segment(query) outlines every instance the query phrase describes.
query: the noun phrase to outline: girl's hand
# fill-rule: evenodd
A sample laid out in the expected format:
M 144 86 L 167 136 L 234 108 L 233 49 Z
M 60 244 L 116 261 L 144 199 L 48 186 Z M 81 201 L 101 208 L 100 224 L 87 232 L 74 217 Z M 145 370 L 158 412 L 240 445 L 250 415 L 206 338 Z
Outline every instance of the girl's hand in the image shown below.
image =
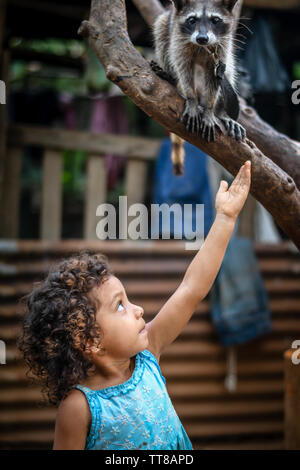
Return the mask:
M 220 186 L 218 192 L 216 196 L 215 206 L 217 214 L 222 214 L 226 216 L 231 219 L 235 220 L 243 207 L 248 195 L 250 187 L 251 181 L 251 161 L 247 161 L 240 169 L 229 189 L 228 188 L 228 183 L 225 181 L 221 181 Z

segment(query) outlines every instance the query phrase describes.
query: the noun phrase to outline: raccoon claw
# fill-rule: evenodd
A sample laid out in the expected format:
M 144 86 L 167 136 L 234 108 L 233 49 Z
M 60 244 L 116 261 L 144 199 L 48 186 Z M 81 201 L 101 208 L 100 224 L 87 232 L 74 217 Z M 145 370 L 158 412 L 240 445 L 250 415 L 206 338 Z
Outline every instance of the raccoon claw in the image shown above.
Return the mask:
M 246 137 L 246 132 L 244 128 L 239 124 L 231 119 L 222 119 L 222 121 L 225 127 L 227 132 L 230 137 L 234 137 L 238 141 L 244 140 Z
M 205 124 L 202 128 L 201 137 L 208 142 L 212 142 L 216 140 L 216 135 L 214 126 L 207 125 Z
M 190 132 L 195 133 L 195 132 L 199 133 L 200 125 L 200 120 L 199 116 L 190 116 L 189 114 L 186 125 L 186 130 Z
M 222 131 L 221 127 L 213 114 L 209 113 L 204 113 L 202 117 L 201 126 L 201 130 L 200 128 L 201 133 L 200 136 L 208 142 L 214 142 L 216 139 L 216 129 L 218 129 L 221 133 Z
M 187 131 L 190 132 L 195 133 L 195 132 L 199 133 L 200 129 L 201 119 L 201 114 L 200 116 L 201 109 L 198 105 L 196 101 L 192 99 L 186 99 L 184 109 L 180 117 L 180 122 L 183 122 L 186 117 L 186 124 L 185 126 Z

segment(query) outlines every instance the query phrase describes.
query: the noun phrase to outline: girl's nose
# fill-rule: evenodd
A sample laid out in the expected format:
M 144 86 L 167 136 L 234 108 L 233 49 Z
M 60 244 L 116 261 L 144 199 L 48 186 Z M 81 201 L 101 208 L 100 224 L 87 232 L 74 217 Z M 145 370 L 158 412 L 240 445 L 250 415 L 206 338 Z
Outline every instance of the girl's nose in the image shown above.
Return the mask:
M 142 307 L 138 306 L 137 307 L 137 313 L 138 317 L 143 317 L 144 313 L 144 309 Z

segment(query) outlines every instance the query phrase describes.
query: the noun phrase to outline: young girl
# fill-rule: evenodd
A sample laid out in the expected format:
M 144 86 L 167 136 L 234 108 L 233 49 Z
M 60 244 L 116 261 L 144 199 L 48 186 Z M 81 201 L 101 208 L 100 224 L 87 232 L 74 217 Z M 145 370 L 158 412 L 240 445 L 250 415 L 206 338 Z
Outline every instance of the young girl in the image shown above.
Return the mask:
M 166 347 L 175 340 L 188 322 L 200 301 L 207 295 L 219 270 L 238 215 L 244 204 L 250 188 L 250 162 L 246 162 L 239 171 L 230 188 L 222 181 L 215 201 L 216 213 L 215 220 L 203 245 L 190 264 L 180 285 L 152 321 L 146 324 L 143 318 L 143 308 L 131 303 L 120 280 L 111 273 L 104 255 L 83 253 L 61 262 L 27 297 L 27 312 L 19 345 L 30 368 L 44 383 L 51 403 L 60 403 L 57 415 L 53 449 L 107 449 L 111 450 L 140 449 L 163 450 L 193 450 L 192 445 L 174 409 L 166 388 L 166 383 L 159 366 L 160 357 Z

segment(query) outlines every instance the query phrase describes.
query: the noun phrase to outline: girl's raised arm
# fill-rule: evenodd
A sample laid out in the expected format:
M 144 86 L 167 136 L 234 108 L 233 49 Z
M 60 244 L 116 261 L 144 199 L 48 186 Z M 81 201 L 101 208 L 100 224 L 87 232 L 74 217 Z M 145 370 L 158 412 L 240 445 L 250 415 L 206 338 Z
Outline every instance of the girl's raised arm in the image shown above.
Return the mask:
M 222 181 L 215 201 L 216 213 L 215 220 L 202 246 L 190 264 L 181 283 L 175 292 L 161 309 L 152 321 L 147 324 L 149 343 L 148 349 L 158 358 L 165 347 L 172 343 L 181 332 L 191 317 L 200 301 L 206 297 L 214 282 L 221 265 L 238 215 L 244 205 L 249 192 L 251 181 L 251 162 L 247 161 L 241 168 L 229 189 L 227 182 Z

